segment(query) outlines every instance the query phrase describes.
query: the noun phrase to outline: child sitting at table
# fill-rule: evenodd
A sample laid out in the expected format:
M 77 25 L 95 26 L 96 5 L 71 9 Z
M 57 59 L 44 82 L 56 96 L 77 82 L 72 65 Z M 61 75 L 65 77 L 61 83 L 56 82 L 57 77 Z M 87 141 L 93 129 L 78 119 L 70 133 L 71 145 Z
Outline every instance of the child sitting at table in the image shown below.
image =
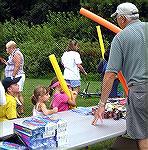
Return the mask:
M 62 89 L 60 83 L 57 78 L 54 78 L 51 82 L 51 86 L 50 84 L 49 89 L 54 90 L 53 98 L 52 99 L 51 104 L 51 108 L 58 107 L 58 112 L 65 111 L 70 109 L 70 106 L 74 107 L 76 106 L 76 102 L 75 100 L 77 96 L 77 92 L 76 91 L 72 91 L 69 86 L 69 90 L 70 88 L 71 97 L 68 97 L 64 91 Z
M 7 120 L 13 119 L 17 118 L 17 97 L 16 97 L 19 90 L 19 85 L 17 84 L 21 78 L 21 77 L 14 78 L 8 77 L 7 77 L 2 80 L 2 84 L 5 90 L 5 99 L 6 97 L 5 101 L 6 99 L 5 105 L 3 102 L 3 105 L 0 105 L 0 122 Z
M 47 109 L 46 105 L 45 103 L 49 100 L 50 94 L 49 96 L 49 92 L 46 87 L 42 86 L 37 86 L 34 90 L 34 92 L 31 99 L 34 106 L 33 111 L 33 116 L 42 115 L 48 115 L 58 112 L 58 108 L 57 107 L 53 107 L 53 109 Z

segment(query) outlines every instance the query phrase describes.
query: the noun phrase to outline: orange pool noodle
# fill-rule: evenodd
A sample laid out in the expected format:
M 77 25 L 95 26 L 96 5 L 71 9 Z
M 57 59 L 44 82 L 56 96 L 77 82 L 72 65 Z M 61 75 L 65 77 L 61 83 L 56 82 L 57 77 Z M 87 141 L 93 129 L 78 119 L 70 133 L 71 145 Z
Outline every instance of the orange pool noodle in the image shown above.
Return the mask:
M 95 22 L 96 22 L 105 27 L 116 33 L 120 32 L 122 30 L 120 28 L 108 21 L 99 16 L 98 16 L 95 14 L 83 8 L 80 9 L 80 14 L 81 14 L 86 17 L 94 21 Z
M 94 21 L 95 22 L 96 22 L 101 25 L 107 28 L 116 33 L 120 32 L 121 31 L 123 30 L 121 29 L 115 25 L 99 16 L 83 8 L 80 9 L 80 14 Z M 125 95 L 128 96 L 128 87 L 126 83 L 126 81 L 121 71 L 118 73 L 118 78 L 120 81 L 122 85 L 125 92 Z
M 118 78 L 123 87 L 124 91 L 125 91 L 125 95 L 128 96 L 128 87 L 125 79 L 121 71 L 119 71 L 117 77 L 118 75 Z

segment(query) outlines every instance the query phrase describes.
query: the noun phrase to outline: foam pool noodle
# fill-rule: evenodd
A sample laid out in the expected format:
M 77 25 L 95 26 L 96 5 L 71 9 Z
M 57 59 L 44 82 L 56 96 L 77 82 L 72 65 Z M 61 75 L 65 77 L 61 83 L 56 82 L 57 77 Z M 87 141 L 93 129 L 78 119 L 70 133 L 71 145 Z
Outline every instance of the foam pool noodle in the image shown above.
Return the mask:
M 63 90 L 69 98 L 70 96 L 71 98 L 71 94 L 65 80 L 63 76 L 60 68 L 56 59 L 55 55 L 53 54 L 49 56 L 49 59 L 53 67 L 57 77 Z M 76 108 L 71 106 L 70 105 L 71 110 L 73 108 Z
M 80 14 L 94 21 L 107 28 L 116 33 L 120 32 L 121 31 L 123 30 L 121 29 L 115 25 L 101 17 L 83 8 L 80 9 Z M 125 92 L 125 95 L 128 96 L 128 87 L 125 79 L 121 71 L 119 71 L 118 76 L 117 74 L 119 81 L 120 81 Z

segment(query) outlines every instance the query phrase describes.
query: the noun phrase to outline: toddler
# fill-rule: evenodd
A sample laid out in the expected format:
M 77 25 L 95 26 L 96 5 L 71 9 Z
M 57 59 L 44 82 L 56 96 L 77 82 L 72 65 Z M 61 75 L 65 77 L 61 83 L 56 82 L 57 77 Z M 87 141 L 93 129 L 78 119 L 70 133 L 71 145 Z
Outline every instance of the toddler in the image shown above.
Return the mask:
M 71 97 L 68 97 L 64 91 L 62 89 L 60 83 L 57 79 L 58 78 L 54 78 L 52 81 L 50 86 L 49 87 L 50 91 L 53 90 L 54 90 L 53 98 L 52 99 L 51 104 L 51 108 L 57 107 L 59 112 L 61 111 L 65 111 L 70 109 L 71 106 L 74 107 L 76 106 L 76 102 L 75 100 L 77 96 L 77 92 L 76 91 L 72 91 L 70 88 Z
M 33 95 L 31 99 L 34 106 L 33 111 L 33 116 L 42 115 L 48 115 L 58 112 L 58 108 L 57 107 L 53 107 L 53 109 L 48 109 L 47 110 L 46 103 L 49 99 L 50 96 L 49 93 L 50 92 L 46 89 L 47 88 L 43 86 L 39 86 L 35 88 L 34 91 Z

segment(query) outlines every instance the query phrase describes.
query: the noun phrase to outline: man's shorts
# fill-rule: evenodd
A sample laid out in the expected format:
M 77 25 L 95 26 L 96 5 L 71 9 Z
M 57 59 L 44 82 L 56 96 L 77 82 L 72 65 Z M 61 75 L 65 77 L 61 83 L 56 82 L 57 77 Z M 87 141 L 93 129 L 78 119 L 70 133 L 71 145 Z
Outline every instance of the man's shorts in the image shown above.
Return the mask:
M 148 84 L 142 84 L 137 86 L 137 85 L 129 87 L 129 91 L 128 98 L 126 106 L 127 106 L 127 132 L 131 138 L 136 139 L 143 139 L 148 138 Z
M 66 83 L 71 84 L 69 85 L 73 88 L 79 87 L 81 85 L 80 80 L 66 80 Z
M 21 77 L 21 78 L 17 84 L 19 85 L 19 90 L 20 92 L 23 91 L 23 88 L 25 80 L 25 74 L 21 74 L 19 75 L 14 76 L 17 77 Z

